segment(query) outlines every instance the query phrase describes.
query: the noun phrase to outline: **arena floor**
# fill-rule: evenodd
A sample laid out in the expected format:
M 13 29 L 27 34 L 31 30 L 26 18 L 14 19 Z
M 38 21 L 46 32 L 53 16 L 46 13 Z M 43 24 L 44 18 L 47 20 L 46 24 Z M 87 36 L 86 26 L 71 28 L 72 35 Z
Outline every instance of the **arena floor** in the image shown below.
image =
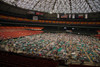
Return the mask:
M 16 38 L 12 38 L 7 40 L 2 40 L 0 43 L 1 44 L 0 47 L 1 48 L 6 51 L 10 52 L 19 53 L 29 54 L 45 58 L 49 58 L 55 60 L 64 60 L 66 64 L 82 64 L 92 66 L 100 66 L 100 40 L 94 37 L 82 35 L 71 34 L 67 33 L 40 33 L 42 34 L 37 34 L 33 35 L 20 37 Z

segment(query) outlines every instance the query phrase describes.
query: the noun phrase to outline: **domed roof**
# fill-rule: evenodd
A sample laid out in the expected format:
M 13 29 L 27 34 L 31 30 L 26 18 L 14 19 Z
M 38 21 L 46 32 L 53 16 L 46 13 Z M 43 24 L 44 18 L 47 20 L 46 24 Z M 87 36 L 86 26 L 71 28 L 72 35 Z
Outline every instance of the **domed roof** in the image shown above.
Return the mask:
M 9 4 L 19 7 L 26 9 L 39 11 L 46 12 L 51 13 L 49 12 L 58 13 L 87 13 L 96 12 L 100 12 L 100 0 L 1 0 Z

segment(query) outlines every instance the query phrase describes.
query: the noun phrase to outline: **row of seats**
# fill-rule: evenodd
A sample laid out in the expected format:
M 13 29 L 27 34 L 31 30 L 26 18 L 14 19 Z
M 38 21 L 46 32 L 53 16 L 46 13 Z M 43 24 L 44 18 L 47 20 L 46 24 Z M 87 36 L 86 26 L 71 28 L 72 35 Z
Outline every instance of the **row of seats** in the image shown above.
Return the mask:
M 98 34 L 94 36 L 100 39 L 100 30 L 96 31 L 98 32 Z
M 100 34 L 96 35 L 94 36 L 100 39 Z
M 0 40 L 7 39 L 20 37 L 25 36 L 36 34 L 42 33 L 44 31 L 32 31 L 26 30 L 23 30 L 19 31 L 6 31 L 0 32 Z
M 44 28 L 42 27 L 15 27 L 11 26 L 13 27 L 5 26 L 1 26 L 0 29 L 38 29 L 42 30 Z
M 100 22 L 74 22 L 62 21 L 54 21 L 42 20 L 32 20 L 24 18 L 13 17 L 9 16 L 0 15 L 0 19 L 12 20 L 17 21 L 21 21 L 30 22 L 34 22 L 47 23 L 53 23 L 57 24 L 55 23 L 59 24 L 57 23 L 62 24 L 83 24 L 88 25 L 86 24 L 90 25 L 93 24 L 91 25 L 96 25 L 94 24 L 99 25 L 100 23 Z

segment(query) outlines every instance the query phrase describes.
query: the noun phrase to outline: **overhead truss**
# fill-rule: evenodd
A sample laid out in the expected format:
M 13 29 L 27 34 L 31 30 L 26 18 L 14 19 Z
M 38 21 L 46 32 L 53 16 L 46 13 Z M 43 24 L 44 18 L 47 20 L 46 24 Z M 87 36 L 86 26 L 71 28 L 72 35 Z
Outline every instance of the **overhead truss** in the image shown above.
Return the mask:
M 26 9 L 40 11 L 45 12 L 49 12 L 53 11 L 53 13 L 87 13 L 96 12 L 100 12 L 100 0 L 1 0 L 3 1 L 14 6 L 20 7 Z

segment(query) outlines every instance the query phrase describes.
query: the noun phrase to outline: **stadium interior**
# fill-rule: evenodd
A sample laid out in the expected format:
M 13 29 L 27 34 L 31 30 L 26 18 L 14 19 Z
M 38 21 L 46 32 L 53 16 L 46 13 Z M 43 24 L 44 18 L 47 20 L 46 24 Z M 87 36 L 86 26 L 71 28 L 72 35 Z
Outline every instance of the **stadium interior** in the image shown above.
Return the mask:
M 100 0 L 0 0 L 0 67 L 97 67 L 95 66 L 100 67 Z

